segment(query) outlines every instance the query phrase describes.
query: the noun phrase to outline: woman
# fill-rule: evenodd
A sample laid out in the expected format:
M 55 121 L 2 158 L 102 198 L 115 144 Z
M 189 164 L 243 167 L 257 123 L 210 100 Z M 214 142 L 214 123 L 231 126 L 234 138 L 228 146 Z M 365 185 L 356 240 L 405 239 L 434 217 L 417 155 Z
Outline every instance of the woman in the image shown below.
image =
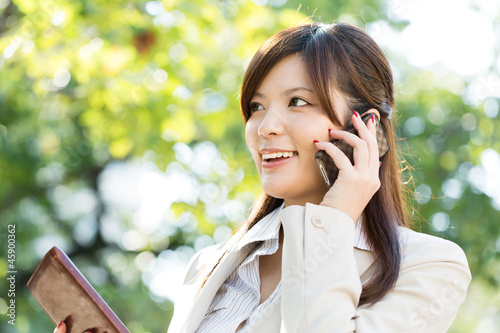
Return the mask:
M 325 25 L 313 23 L 287 29 L 270 38 L 253 57 L 244 76 L 241 94 L 241 110 L 246 124 L 245 138 L 257 167 L 265 193 L 255 205 L 248 220 L 230 240 L 202 249 L 191 259 L 186 271 L 181 298 L 177 303 L 168 333 L 230 332 L 247 333 L 302 332 L 447 332 L 464 300 L 471 277 L 464 252 L 454 243 L 435 237 L 414 232 L 407 228 L 391 113 L 394 105 L 392 72 L 384 54 L 372 39 L 359 28 L 346 24 Z M 315 163 L 315 153 L 322 149 L 332 158 L 339 169 L 339 176 L 328 190 Z M 375 135 L 375 116 L 380 120 L 391 148 L 380 160 Z M 354 164 L 332 143 L 330 139 L 342 139 L 354 148 Z M 360 136 L 343 131 L 351 122 Z M 373 114 L 365 125 L 359 116 L 368 112 Z
M 243 80 L 241 95 L 241 109 L 246 123 L 245 138 L 257 167 L 265 194 L 244 226 L 227 243 L 211 246 L 197 253 L 189 264 L 184 283 L 183 299 L 177 302 L 169 333 L 186 332 L 295 332 L 446 332 L 465 298 L 470 276 L 466 258 L 462 250 L 452 242 L 407 230 L 397 155 L 392 147 L 379 163 L 374 118 L 365 125 L 358 114 L 373 112 L 379 118 L 391 146 L 395 147 L 394 132 L 390 117 L 394 101 L 391 69 L 383 53 L 373 40 L 359 28 L 345 24 L 307 24 L 282 31 L 268 40 L 252 59 Z M 338 178 L 328 192 L 315 163 L 315 153 L 322 149 L 331 156 L 340 170 Z M 354 164 L 331 143 L 329 139 L 343 139 L 354 148 Z M 352 123 L 360 136 L 338 130 Z

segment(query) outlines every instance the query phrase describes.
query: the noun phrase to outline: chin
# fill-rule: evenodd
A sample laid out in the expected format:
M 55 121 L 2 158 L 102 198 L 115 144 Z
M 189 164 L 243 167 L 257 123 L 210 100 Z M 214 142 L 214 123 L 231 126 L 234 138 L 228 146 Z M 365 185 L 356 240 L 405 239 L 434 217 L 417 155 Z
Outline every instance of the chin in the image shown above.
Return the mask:
M 284 186 L 274 186 L 263 184 L 263 191 L 268 195 L 278 199 L 285 199 L 286 194 L 286 190 L 282 187 Z
M 280 179 L 273 179 L 273 181 L 266 181 L 262 182 L 262 187 L 264 192 L 269 195 L 275 198 L 280 199 L 289 199 L 295 197 L 300 197 L 304 195 L 304 192 L 308 192 L 306 189 L 300 186 L 300 183 L 294 182 L 293 179 L 287 178 L 286 180 Z

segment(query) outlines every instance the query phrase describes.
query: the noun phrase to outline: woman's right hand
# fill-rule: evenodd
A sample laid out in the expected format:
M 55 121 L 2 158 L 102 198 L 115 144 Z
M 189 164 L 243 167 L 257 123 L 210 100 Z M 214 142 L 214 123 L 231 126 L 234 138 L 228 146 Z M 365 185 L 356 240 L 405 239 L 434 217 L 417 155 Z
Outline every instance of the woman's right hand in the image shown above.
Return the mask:
M 65 321 L 61 321 L 54 330 L 53 333 L 66 333 L 66 326 L 64 322 Z
M 374 116 L 365 124 L 357 112 L 353 110 L 352 121 L 354 128 L 358 131 L 359 136 L 346 131 L 334 130 L 330 130 L 330 136 L 335 139 L 339 139 L 344 141 L 353 147 L 354 166 L 344 152 L 330 142 L 315 141 L 317 147 L 331 156 L 339 170 L 339 174 L 333 185 L 328 191 L 324 197 L 320 205 L 328 206 L 339 210 L 350 216 L 353 221 L 356 222 L 370 200 L 380 187 L 379 168 L 380 168 Z M 376 110 L 371 109 L 367 112 L 375 113 Z

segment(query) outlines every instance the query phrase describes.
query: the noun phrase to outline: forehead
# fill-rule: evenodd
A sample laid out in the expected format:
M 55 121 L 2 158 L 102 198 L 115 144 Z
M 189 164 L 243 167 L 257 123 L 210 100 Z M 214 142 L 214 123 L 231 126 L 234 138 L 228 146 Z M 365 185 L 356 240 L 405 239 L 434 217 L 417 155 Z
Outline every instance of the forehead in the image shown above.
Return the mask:
M 299 86 L 303 86 L 312 89 L 309 76 L 307 72 L 306 67 L 302 59 L 299 55 L 291 55 L 286 57 L 273 66 L 269 72 L 264 77 L 261 83 L 257 88 L 257 92 L 263 89 L 274 89 L 278 88 L 285 89 L 290 89 Z

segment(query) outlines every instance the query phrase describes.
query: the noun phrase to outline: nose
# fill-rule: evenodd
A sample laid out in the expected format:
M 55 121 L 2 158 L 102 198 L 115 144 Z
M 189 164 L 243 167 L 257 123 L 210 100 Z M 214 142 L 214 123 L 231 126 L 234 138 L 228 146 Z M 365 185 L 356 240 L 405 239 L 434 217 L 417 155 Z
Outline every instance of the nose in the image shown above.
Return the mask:
M 278 135 L 283 134 L 284 128 L 283 129 L 282 113 L 276 108 L 269 108 L 265 114 L 258 128 L 258 135 L 265 138 L 274 135 Z

